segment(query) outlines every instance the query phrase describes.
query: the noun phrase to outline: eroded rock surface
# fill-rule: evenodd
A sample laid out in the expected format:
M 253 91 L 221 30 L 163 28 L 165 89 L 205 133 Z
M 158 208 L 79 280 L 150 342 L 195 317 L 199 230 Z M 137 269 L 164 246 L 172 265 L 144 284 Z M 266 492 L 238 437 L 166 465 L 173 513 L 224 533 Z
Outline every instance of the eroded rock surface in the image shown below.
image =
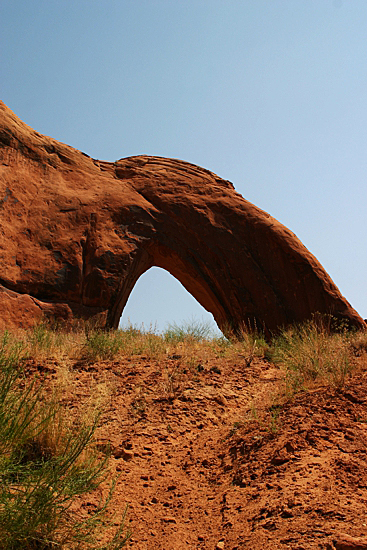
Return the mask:
M 38 133 L 26 125 L 0 102 L 0 323 L 1 327 L 33 325 L 45 314 L 69 321 L 76 316 L 98 319 L 102 326 L 117 327 L 125 304 L 138 278 L 152 266 L 162 267 L 178 279 L 185 287 L 214 317 L 220 328 L 239 330 L 244 324 L 271 332 L 284 325 L 309 319 L 315 312 L 331 314 L 361 328 L 367 325 L 345 299 L 317 260 L 290 230 L 238 194 L 231 183 L 202 168 L 183 161 L 142 155 L 118 160 L 114 163 L 96 160 L 71 147 Z

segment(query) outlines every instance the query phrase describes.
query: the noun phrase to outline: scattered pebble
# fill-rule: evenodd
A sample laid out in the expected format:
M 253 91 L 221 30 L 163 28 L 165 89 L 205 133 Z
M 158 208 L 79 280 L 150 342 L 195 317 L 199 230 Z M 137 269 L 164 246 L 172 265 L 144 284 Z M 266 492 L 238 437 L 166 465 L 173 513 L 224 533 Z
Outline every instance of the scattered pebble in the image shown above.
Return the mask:
M 166 523 L 174 523 L 176 524 L 177 522 L 175 518 L 171 516 L 167 516 L 162 518 L 162 521 Z

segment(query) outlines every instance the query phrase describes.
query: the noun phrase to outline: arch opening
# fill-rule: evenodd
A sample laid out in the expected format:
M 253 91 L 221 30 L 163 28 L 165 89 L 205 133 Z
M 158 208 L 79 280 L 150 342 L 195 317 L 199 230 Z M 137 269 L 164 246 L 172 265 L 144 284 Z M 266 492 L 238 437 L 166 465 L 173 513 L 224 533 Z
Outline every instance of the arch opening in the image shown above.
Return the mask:
M 212 314 L 205 309 L 185 288 L 180 281 L 165 269 L 157 266 L 153 266 L 145 271 L 137 280 L 128 298 L 120 318 L 119 327 L 124 328 L 130 325 L 141 327 L 161 333 L 171 324 L 181 325 L 182 323 L 199 321 L 210 327 L 213 335 L 222 335 Z
M 217 288 L 216 282 L 207 271 L 206 266 L 195 256 L 184 261 L 176 252 L 161 243 L 151 242 L 147 247 L 138 249 L 123 277 L 118 295 L 109 309 L 107 323 L 110 327 L 117 328 L 129 297 L 139 278 L 152 267 L 161 268 L 173 276 L 200 305 L 205 316 L 211 313 L 220 332 L 227 325 L 227 321 L 231 318 L 226 306 L 222 290 Z

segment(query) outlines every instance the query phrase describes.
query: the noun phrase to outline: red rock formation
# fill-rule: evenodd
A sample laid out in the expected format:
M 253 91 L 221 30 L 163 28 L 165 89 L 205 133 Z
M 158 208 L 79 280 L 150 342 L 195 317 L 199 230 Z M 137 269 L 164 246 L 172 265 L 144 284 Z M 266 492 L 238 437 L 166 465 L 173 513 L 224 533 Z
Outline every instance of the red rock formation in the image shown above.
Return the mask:
M 128 297 L 140 275 L 153 266 L 162 267 L 175 276 L 208 311 L 212 312 L 219 327 L 238 329 L 243 324 L 273 331 L 281 326 L 310 318 L 314 312 L 331 313 L 357 327 L 366 327 L 365 323 L 344 298 L 320 264 L 293 233 L 270 216 L 241 197 L 231 183 L 200 167 L 178 160 L 146 156 L 125 158 L 114 163 L 95 160 L 77 150 L 38 133 L 19 120 L 4 104 L 0 102 L 0 149 L 1 159 L 0 188 L 0 323 L 2 327 L 31 325 L 46 313 L 66 320 L 78 316 L 98 319 L 106 327 L 117 327 Z

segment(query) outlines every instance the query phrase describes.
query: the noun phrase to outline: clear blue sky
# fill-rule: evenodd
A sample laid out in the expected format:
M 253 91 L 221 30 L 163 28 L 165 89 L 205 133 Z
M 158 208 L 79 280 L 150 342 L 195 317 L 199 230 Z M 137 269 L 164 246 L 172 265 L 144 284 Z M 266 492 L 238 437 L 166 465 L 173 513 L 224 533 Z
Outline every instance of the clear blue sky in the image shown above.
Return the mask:
M 113 160 L 131 155 L 148 154 L 179 158 L 202 166 L 231 181 L 242 195 L 289 227 L 321 262 L 345 296 L 363 317 L 367 317 L 366 275 L 367 271 L 366 226 L 367 184 L 367 0 L 143 0 L 0 0 L 0 77 L 1 99 L 23 120 L 38 131 L 67 143 L 98 159 Z M 158 321 L 158 328 L 164 328 L 165 323 L 202 316 L 202 309 L 170 275 L 155 267 L 141 277 L 132 294 L 124 315 L 134 323 Z

